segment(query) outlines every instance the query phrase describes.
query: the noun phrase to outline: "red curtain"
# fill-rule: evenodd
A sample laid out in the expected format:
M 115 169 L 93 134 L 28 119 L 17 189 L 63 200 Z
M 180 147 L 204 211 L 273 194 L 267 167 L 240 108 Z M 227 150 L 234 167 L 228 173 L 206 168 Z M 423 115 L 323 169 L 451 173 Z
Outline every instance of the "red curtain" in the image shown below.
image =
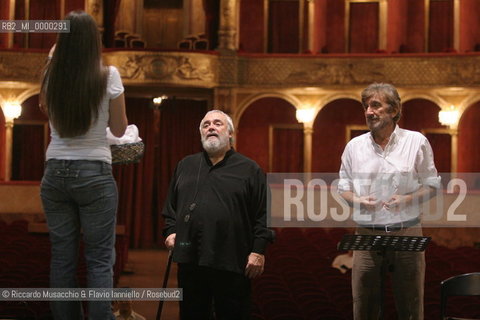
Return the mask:
M 70 11 L 79 10 L 84 10 L 85 8 L 85 0 L 67 0 L 65 4 L 65 11 L 62 16 L 70 12 Z
M 480 2 L 477 0 L 465 0 L 460 2 L 460 14 L 461 18 L 459 22 L 460 35 L 459 44 L 459 52 L 480 51 L 480 22 L 478 18 L 478 14 L 480 11 Z
M 155 120 L 158 115 L 149 107 L 150 99 L 126 98 L 127 110 L 127 115 L 130 124 L 135 124 L 139 130 L 139 135 L 142 139 L 145 145 L 145 151 L 143 159 L 137 164 L 121 165 L 114 165 L 114 175 L 117 182 L 119 194 L 118 224 L 125 225 L 127 234 L 130 238 L 130 247 L 134 248 L 151 246 L 154 242 L 152 225 L 153 217 L 152 213 L 154 173 L 155 159 Z
M 346 144 L 346 138 L 345 134 L 347 125 L 365 125 L 365 119 L 363 113 L 363 109 L 361 105 L 358 101 L 347 99 L 340 99 L 331 102 L 322 108 L 315 120 L 313 128 L 314 129 L 312 147 L 312 172 L 338 172 L 340 166 L 342 153 Z
M 163 218 L 161 218 L 161 212 L 163 208 L 171 178 L 178 161 L 188 155 L 202 151 L 200 139 L 199 126 L 202 119 L 207 111 L 207 101 L 183 100 L 167 100 L 162 103 L 162 108 L 159 123 L 159 139 L 156 147 L 155 176 L 155 184 L 154 188 L 156 196 L 156 202 L 154 210 L 154 214 L 158 218 L 156 222 L 156 240 L 159 245 L 163 245 L 163 239 L 161 233 L 163 226 Z
M 436 0 L 434 1 L 430 1 L 429 26 L 429 52 L 441 52 L 453 50 L 453 0 Z
M 477 103 L 469 107 L 463 114 L 460 120 L 458 132 L 458 172 L 480 172 L 480 148 L 476 147 L 480 136 L 480 102 Z
M 420 131 L 424 129 L 445 129 L 445 127 L 440 124 L 438 120 L 438 112 L 440 111 L 440 107 L 433 102 L 423 99 L 414 99 L 403 103 L 402 116 L 399 122 L 399 126 L 406 129 L 416 131 Z
M 272 172 L 293 172 L 291 173 L 299 172 L 303 172 L 303 153 L 304 147 L 303 132 L 303 128 L 296 129 L 294 128 L 275 128 L 273 134 L 273 150 Z
M 271 0 L 269 3 L 268 52 L 273 53 L 299 53 L 299 0 L 293 0 L 287 1 L 285 0 L 279 1 Z
M 400 46 L 399 51 L 403 53 L 420 52 L 425 52 L 425 34 L 424 30 L 425 20 L 425 6 L 423 1 L 407 1 L 406 36 L 406 43 Z
M 264 14 L 263 5 L 263 1 L 253 0 L 242 0 L 240 3 L 240 30 L 239 34 L 240 40 L 240 50 L 247 52 L 259 53 L 263 52 L 264 31 L 263 20 Z
M 323 53 L 345 53 L 345 29 L 344 25 L 345 13 L 345 6 L 344 1 L 332 0 L 327 0 L 327 4 L 326 8 L 327 12 L 326 17 L 326 46 L 320 50 Z
M 378 44 L 379 32 L 379 3 L 350 3 L 349 32 L 349 53 L 375 53 L 379 48 Z
M 269 168 L 269 126 L 276 124 L 280 125 L 285 124 L 293 124 L 298 125 L 295 115 L 295 108 L 288 102 L 279 98 L 263 98 L 253 102 L 243 113 L 239 122 L 237 130 L 237 150 L 257 162 L 262 169 L 266 172 L 270 171 Z M 292 150 L 297 150 L 297 146 L 287 145 L 279 145 L 273 156 L 280 154 L 285 155 Z M 299 168 L 295 168 L 295 172 L 299 172 Z
M 104 47 L 109 48 L 114 47 L 115 28 L 115 24 L 116 18 L 118 14 L 119 9 L 121 0 L 103 0 L 104 9 L 104 30 L 103 35 Z
M 210 44 L 210 49 L 216 49 L 218 46 L 218 33 L 220 22 L 220 1 L 216 0 L 203 0 L 203 5 L 205 13 L 205 32 Z
M 16 20 L 24 20 L 26 19 L 25 14 L 25 2 L 23 1 L 15 1 L 15 12 L 14 16 Z M 13 43 L 14 48 L 24 48 L 25 46 L 25 33 L 15 33 L 14 36 L 14 45 Z
M 16 124 L 13 128 L 12 161 L 11 180 L 36 181 L 40 181 L 43 175 L 44 164 L 45 160 L 44 126 L 40 124 L 38 125 L 22 125 Z
M 29 98 L 22 103 L 22 114 L 15 122 L 13 130 L 12 157 L 12 180 L 27 180 L 38 181 L 42 179 L 44 165 L 46 144 L 49 142 L 44 140 L 44 129 L 48 122 L 46 115 L 38 108 L 38 94 Z
M 30 121 L 39 121 L 48 122 L 48 118 L 45 114 L 39 107 L 39 97 L 38 95 L 34 95 L 27 99 L 22 103 L 22 111 L 21 116 L 17 119 L 21 120 Z
M 56 20 L 64 17 L 60 17 L 60 0 L 40 0 L 38 1 L 30 1 L 30 15 L 29 20 Z M 49 49 L 56 41 L 57 33 L 29 33 L 29 48 Z
M 451 172 L 451 135 L 447 133 L 428 133 L 427 131 L 426 136 L 430 143 L 433 150 L 434 156 L 434 161 L 437 171 L 442 173 Z

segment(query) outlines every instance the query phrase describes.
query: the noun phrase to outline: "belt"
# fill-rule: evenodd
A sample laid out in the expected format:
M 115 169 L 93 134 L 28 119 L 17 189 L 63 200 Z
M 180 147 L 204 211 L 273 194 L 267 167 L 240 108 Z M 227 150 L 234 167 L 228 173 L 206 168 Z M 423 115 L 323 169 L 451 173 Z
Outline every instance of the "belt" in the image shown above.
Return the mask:
M 390 232 L 399 231 L 411 227 L 420 223 L 420 219 L 418 217 L 413 219 L 397 223 L 384 225 L 377 224 L 367 225 L 359 225 L 360 228 L 363 228 L 378 231 Z

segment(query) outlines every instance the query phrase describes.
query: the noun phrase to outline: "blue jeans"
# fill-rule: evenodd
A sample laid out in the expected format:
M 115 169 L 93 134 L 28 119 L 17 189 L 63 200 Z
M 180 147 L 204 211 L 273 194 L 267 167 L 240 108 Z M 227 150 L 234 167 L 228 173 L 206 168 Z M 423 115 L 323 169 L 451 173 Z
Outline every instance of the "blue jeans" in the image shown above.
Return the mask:
M 91 288 L 113 288 L 113 267 L 115 259 L 115 231 L 118 196 L 115 180 L 112 175 L 111 165 L 100 161 L 74 160 L 54 160 L 47 161 L 41 185 L 41 197 L 47 220 L 50 236 L 52 256 L 51 260 L 50 283 L 51 288 L 77 288 L 76 276 L 80 236 L 82 229 L 87 269 L 87 285 Z M 51 306 L 54 318 L 70 320 L 83 319 L 82 305 L 80 301 L 52 301 Z M 88 301 L 88 319 L 97 319 L 101 320 L 114 319 L 109 301 Z

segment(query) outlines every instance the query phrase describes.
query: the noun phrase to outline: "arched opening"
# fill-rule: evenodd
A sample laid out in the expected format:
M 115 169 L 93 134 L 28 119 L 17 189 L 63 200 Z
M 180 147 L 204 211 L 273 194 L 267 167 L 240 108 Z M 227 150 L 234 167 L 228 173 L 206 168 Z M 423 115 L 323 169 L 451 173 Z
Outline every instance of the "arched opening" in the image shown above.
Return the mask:
M 252 102 L 243 113 L 239 121 L 237 137 L 237 150 L 257 162 L 264 171 L 269 172 L 301 172 L 303 169 L 303 126 L 297 122 L 295 115 L 296 108 L 291 104 L 283 99 L 271 97 L 266 97 Z
M 439 123 L 438 118 L 438 114 L 441 109 L 438 105 L 431 101 L 423 99 L 413 99 L 403 103 L 402 117 L 399 122 L 399 127 L 406 129 L 420 132 L 426 136 L 430 143 L 433 150 L 435 165 L 439 173 L 440 172 L 452 172 L 452 163 L 451 158 L 452 150 L 451 135 L 448 129 Z
M 45 151 L 48 145 L 49 139 L 48 119 L 46 115 L 40 110 L 38 102 L 39 96 L 35 95 L 22 102 L 22 113 L 20 117 L 14 120 L 12 148 L 12 157 L 11 180 L 23 180 L 38 181 L 42 179 L 45 157 Z
M 475 146 L 480 136 L 480 126 L 478 125 L 480 122 L 480 101 L 467 108 L 460 119 L 458 129 L 458 172 L 480 172 L 480 149 Z
M 312 148 L 312 172 L 338 172 L 341 162 L 341 156 L 347 141 L 354 137 L 369 130 L 366 126 L 362 107 L 360 102 L 350 99 L 339 99 L 331 102 L 324 106 L 318 114 L 315 120 L 313 128 L 314 130 Z

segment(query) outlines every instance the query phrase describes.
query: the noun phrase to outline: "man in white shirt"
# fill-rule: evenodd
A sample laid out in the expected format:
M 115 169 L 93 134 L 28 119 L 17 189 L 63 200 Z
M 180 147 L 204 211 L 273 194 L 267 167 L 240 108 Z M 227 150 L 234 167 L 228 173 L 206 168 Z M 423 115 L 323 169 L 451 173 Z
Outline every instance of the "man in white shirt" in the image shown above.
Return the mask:
M 354 220 L 358 225 L 357 234 L 378 235 L 422 236 L 420 221 L 420 204 L 432 197 L 440 186 L 440 178 L 434 165 L 432 149 L 427 139 L 421 133 L 400 129 L 397 124 L 401 114 L 401 101 L 396 89 L 391 84 L 375 83 L 367 87 L 361 94 L 366 121 L 370 131 L 351 140 L 347 145 L 343 153 L 338 190 L 341 195 L 354 209 Z M 398 319 L 423 319 L 423 300 L 425 265 L 424 253 L 412 252 L 388 252 L 386 257 L 393 268 L 392 279 Z M 374 251 L 355 251 L 353 256 L 352 287 L 355 320 L 364 319 L 369 320 L 378 319 L 380 308 L 380 268 L 383 257 Z

